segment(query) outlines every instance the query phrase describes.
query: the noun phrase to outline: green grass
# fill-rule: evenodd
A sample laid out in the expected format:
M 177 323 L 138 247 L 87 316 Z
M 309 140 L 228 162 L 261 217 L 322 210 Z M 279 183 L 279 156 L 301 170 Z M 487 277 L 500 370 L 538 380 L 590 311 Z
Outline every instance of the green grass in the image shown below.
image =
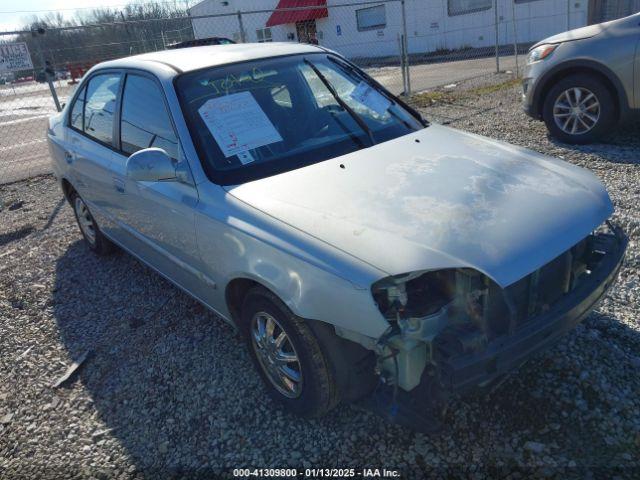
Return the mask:
M 474 89 L 467 91 L 470 95 L 481 95 L 488 94 L 507 89 L 521 84 L 521 79 L 515 78 L 506 81 L 498 84 L 478 87 Z
M 417 107 L 427 107 L 438 104 L 453 103 L 454 101 L 475 96 L 480 96 L 508 89 L 520 84 L 521 80 L 517 79 L 510 79 L 500 83 L 482 86 L 467 90 L 457 91 L 453 90 L 437 90 L 429 91 L 411 96 L 411 103 Z

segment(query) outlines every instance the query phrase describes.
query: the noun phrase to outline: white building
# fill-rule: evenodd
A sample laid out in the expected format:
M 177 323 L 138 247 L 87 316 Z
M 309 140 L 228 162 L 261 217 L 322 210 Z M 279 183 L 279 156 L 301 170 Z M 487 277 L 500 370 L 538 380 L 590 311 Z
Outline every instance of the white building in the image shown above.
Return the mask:
M 402 3 L 398 0 L 376 1 L 362 0 L 204 0 L 189 9 L 196 38 L 215 36 L 227 37 L 237 41 L 255 42 L 278 41 L 313 41 L 337 51 L 350 58 L 375 58 L 399 55 L 399 37 L 403 30 Z M 491 47 L 495 45 L 496 35 L 495 21 L 498 17 L 498 44 L 512 45 L 515 37 L 518 43 L 531 43 L 556 33 L 586 25 L 588 20 L 588 0 L 405 0 L 404 5 L 409 54 L 424 54 L 440 50 L 453 50 L 471 47 Z M 302 7 L 297 10 L 286 10 L 293 7 Z

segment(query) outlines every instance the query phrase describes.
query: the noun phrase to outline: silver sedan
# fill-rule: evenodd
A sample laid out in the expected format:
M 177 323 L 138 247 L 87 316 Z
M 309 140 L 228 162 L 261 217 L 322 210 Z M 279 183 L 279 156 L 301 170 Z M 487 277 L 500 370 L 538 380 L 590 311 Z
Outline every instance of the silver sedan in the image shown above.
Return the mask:
M 269 394 L 295 413 L 321 416 L 341 402 L 367 397 L 380 412 L 415 426 L 417 417 L 434 423 L 450 395 L 492 384 L 583 319 L 615 279 L 626 248 L 626 237 L 616 226 L 606 223 L 614 208 L 601 182 L 591 172 L 533 152 L 426 122 L 420 115 L 342 57 L 316 46 L 272 43 L 200 47 L 142 55 L 99 64 L 88 72 L 64 111 L 50 119 L 48 136 L 57 178 L 74 211 L 87 246 L 97 254 L 108 254 L 116 244 L 177 285 L 241 331 Z

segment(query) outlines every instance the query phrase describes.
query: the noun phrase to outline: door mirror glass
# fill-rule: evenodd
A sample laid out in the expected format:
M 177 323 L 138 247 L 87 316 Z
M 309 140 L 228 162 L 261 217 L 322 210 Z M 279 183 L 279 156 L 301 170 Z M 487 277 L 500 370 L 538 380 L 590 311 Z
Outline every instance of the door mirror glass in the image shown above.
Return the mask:
M 176 162 L 168 156 L 168 154 L 161 148 L 152 147 L 140 150 L 130 156 L 127 161 L 126 168 L 127 177 L 137 181 L 164 181 L 177 180 L 176 169 Z

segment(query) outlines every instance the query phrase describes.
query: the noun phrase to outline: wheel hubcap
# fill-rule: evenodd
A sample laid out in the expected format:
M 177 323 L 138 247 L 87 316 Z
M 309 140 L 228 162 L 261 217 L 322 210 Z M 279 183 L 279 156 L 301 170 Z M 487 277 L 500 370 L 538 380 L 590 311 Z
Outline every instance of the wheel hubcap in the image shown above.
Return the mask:
M 92 217 L 86 205 L 80 197 L 76 197 L 74 205 L 75 212 L 77 217 L 80 228 L 84 235 L 87 240 L 92 244 L 94 244 L 96 239 L 96 234 Z
M 303 377 L 299 358 L 290 339 L 284 330 L 274 317 L 265 312 L 259 312 L 253 316 L 251 324 L 251 337 L 252 345 L 261 366 L 274 387 L 281 393 L 289 398 L 296 398 L 301 394 Z
M 553 110 L 553 114 L 556 125 L 564 132 L 571 135 L 579 135 L 584 134 L 593 129 L 598 122 L 601 110 L 600 103 L 594 93 L 587 89 L 582 87 L 575 87 L 566 90 L 559 95 L 555 102 Z

